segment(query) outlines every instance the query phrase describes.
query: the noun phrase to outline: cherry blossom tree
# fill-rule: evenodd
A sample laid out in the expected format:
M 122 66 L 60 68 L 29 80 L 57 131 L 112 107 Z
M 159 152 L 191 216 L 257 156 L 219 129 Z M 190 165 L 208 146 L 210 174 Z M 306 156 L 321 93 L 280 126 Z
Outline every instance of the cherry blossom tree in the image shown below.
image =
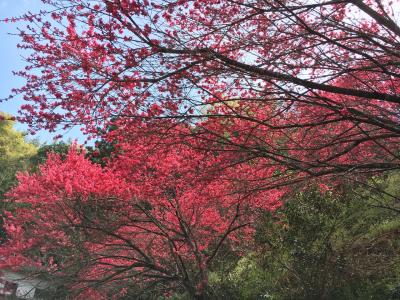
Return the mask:
M 71 285 L 81 292 L 90 287 L 106 296 L 114 282 L 134 283 L 145 286 L 163 287 L 165 293 L 178 287 L 184 289 L 193 299 L 207 296 L 207 270 L 223 245 L 238 251 L 237 241 L 251 239 L 252 224 L 258 210 L 275 210 L 287 187 L 306 180 L 322 180 L 330 176 L 358 178 L 367 173 L 399 169 L 399 67 L 400 29 L 394 14 L 399 2 L 371 0 L 334 0 L 328 1 L 262 0 L 92 1 L 46 1 L 49 10 L 35 14 L 29 13 L 21 18 L 30 23 L 20 31 L 21 47 L 31 50 L 26 68 L 18 73 L 27 79 L 26 85 L 14 91 L 25 98 L 19 119 L 31 125 L 32 132 L 43 128 L 52 131 L 80 124 L 88 135 L 101 138 L 113 145 L 114 152 L 103 168 L 90 162 L 73 149 L 64 162 L 54 155 L 37 174 L 20 176 L 20 184 L 9 196 L 16 201 L 30 204 L 8 220 L 10 239 L 5 249 L 6 265 L 18 266 L 34 263 L 72 279 Z M 62 258 L 49 255 L 52 246 L 71 250 Z
M 197 127 L 196 135 L 205 132 L 216 141 L 222 141 L 221 126 L 203 125 L 204 119 L 222 119 L 224 124 L 242 122 L 247 137 L 235 144 L 230 140 L 230 145 L 253 156 L 265 157 L 296 172 L 307 172 L 309 176 L 348 172 L 352 170 L 367 171 L 395 169 L 399 168 L 398 153 L 399 58 L 398 54 L 400 29 L 394 15 L 399 3 L 391 1 L 360 0 L 346 1 L 216 1 L 120 1 L 45 1 L 49 6 L 48 12 L 23 16 L 31 24 L 19 32 L 22 39 L 20 47 L 34 50 L 28 58 L 29 66 L 18 74 L 27 78 L 27 84 L 14 92 L 23 94 L 28 103 L 22 106 L 22 120 L 31 124 L 33 130 L 43 128 L 54 130 L 59 126 L 67 127 L 84 123 L 86 132 L 95 135 L 99 126 L 107 128 L 111 120 L 118 118 L 120 126 L 125 123 L 140 128 L 139 121 L 146 122 L 167 118 Z M 253 132 L 263 132 L 280 137 L 270 141 L 261 134 L 253 137 L 259 142 L 251 143 Z
M 8 234 L 8 241 L 1 247 L 2 266 L 20 269 L 31 269 L 31 273 L 41 274 L 48 273 L 60 280 L 81 297 L 94 296 L 109 299 L 110 295 L 122 296 L 133 288 L 139 288 L 161 294 L 185 290 L 193 299 L 204 299 L 208 291 L 207 273 L 223 247 L 239 254 L 246 249 L 244 241 L 251 245 L 252 225 L 258 210 L 273 210 L 280 206 L 280 198 L 284 191 L 272 190 L 246 194 L 246 187 L 257 171 L 254 166 L 243 167 L 234 184 L 230 174 L 233 170 L 220 170 L 213 167 L 216 161 L 223 159 L 211 153 L 194 151 L 189 147 L 164 147 L 155 151 L 151 145 L 143 143 L 120 145 L 124 152 L 111 164 L 105 168 L 90 162 L 79 149 L 73 147 L 63 161 L 58 154 L 51 154 L 37 174 L 19 174 L 19 184 L 9 195 L 11 201 L 19 206 L 13 214 L 9 214 L 5 224 Z M 209 176 L 204 176 L 205 169 Z

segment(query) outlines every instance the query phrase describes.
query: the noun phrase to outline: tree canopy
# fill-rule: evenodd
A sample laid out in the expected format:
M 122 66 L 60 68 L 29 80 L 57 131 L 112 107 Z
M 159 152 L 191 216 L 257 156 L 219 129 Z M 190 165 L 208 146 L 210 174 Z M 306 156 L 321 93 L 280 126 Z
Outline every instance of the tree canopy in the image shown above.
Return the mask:
M 22 170 L 27 167 L 29 163 L 29 159 L 35 155 L 37 151 L 37 147 L 32 143 L 27 142 L 23 133 L 18 131 L 13 128 L 15 121 L 12 120 L 10 116 L 1 113 L 0 118 L 0 194 L 0 198 L 2 198 L 4 194 L 15 182 L 15 175 L 18 170 Z
M 143 123 L 162 123 L 166 118 L 171 125 L 182 123 L 196 126 L 195 137 L 214 141 L 218 150 L 221 144 L 232 151 L 245 152 L 251 157 L 259 157 L 306 176 L 319 176 L 331 173 L 343 173 L 356 169 L 360 172 L 399 168 L 397 151 L 399 90 L 398 54 L 400 29 L 394 15 L 394 1 L 294 1 L 165 1 L 122 1 L 46 1 L 50 6 L 48 14 L 28 14 L 25 19 L 40 26 L 29 26 L 21 32 L 22 47 L 33 50 L 28 67 L 19 74 L 27 79 L 28 84 L 15 92 L 24 94 L 29 103 L 22 105 L 23 120 L 31 124 L 33 130 L 43 128 L 53 130 L 60 125 L 65 127 L 84 123 L 86 132 L 97 135 L 99 126 L 106 128 L 115 122 L 123 132 L 126 128 L 142 130 Z M 183 138 L 178 129 L 177 139 Z
M 61 278 L 77 297 L 108 298 L 112 295 L 121 299 L 134 290 L 136 298 L 147 288 L 160 298 L 182 293 L 193 299 L 207 299 L 213 296 L 211 275 L 217 262 L 243 257 L 245 252 L 259 250 L 255 237 L 260 219 L 268 212 L 277 217 L 282 207 L 286 214 L 281 221 L 273 218 L 273 228 L 290 219 L 288 232 L 278 229 L 283 252 L 302 251 L 291 263 L 296 275 L 303 279 L 292 284 L 312 296 L 333 285 L 320 284 L 320 261 L 311 260 L 302 274 L 303 258 L 331 259 L 331 244 L 325 244 L 321 234 L 331 234 L 331 221 L 344 212 L 337 206 L 343 186 L 351 185 L 392 201 L 373 204 L 398 215 L 398 196 L 370 182 L 399 170 L 400 30 L 395 14 L 399 1 L 357 0 L 308 1 L 294 0 L 180 0 L 151 2 L 147 0 L 59 1 L 45 0 L 48 10 L 21 16 L 28 24 L 19 32 L 22 48 L 30 50 L 26 68 L 18 73 L 27 83 L 13 92 L 25 98 L 18 119 L 30 125 L 30 131 L 66 129 L 79 124 L 88 136 L 99 141 L 87 154 L 79 145 L 72 145 L 64 155 L 51 154 L 36 173 L 19 174 L 19 184 L 9 194 L 8 202 L 20 205 L 16 212 L 7 214 L 6 227 L 10 238 L 0 252 L 2 266 L 32 268 L 40 273 L 50 273 Z M 293 244 L 292 235 L 299 237 L 302 250 Z M 316 232 L 313 222 L 321 225 L 321 233 Z M 303 208 L 311 214 L 298 214 Z

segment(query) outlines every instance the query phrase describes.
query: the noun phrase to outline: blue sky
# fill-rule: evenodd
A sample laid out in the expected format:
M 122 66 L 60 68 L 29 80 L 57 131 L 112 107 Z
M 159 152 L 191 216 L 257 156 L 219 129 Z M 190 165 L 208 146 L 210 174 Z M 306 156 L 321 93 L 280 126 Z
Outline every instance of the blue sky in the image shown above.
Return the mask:
M 27 54 L 17 48 L 16 46 L 19 41 L 18 37 L 10 35 L 9 33 L 17 33 L 17 27 L 23 25 L 19 23 L 0 23 L 0 98 L 3 98 L 9 95 L 12 88 L 19 87 L 24 84 L 24 80 L 16 76 L 12 76 L 12 71 L 19 70 L 23 68 L 25 64 L 22 57 Z M 0 0 L 0 19 L 8 18 L 22 15 L 29 10 L 33 12 L 44 8 L 44 7 L 40 0 Z M 19 107 L 22 102 L 21 96 L 8 102 L 0 103 L 0 110 L 11 114 L 16 115 Z M 83 142 L 84 139 L 78 128 L 76 128 L 67 133 L 59 132 L 57 134 L 63 134 L 64 140 L 73 139 L 78 139 L 79 142 Z M 55 134 L 52 134 L 42 131 L 31 137 L 43 142 L 52 143 L 52 138 Z M 16 124 L 16 128 L 19 130 L 26 130 L 26 125 L 22 124 Z

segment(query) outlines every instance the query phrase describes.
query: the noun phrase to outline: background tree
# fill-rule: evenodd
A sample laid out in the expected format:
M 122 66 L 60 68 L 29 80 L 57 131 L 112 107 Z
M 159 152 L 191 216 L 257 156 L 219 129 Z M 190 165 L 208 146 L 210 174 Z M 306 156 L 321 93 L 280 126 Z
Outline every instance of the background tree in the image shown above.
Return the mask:
M 1 113 L 0 118 L 0 170 L 1 168 L 0 177 L 0 197 L 3 198 L 5 192 L 9 190 L 16 181 L 15 175 L 18 170 L 28 169 L 29 164 L 29 159 L 36 154 L 37 148 L 33 143 L 28 143 L 25 138 L 24 134 L 15 130 L 13 127 L 15 123 L 10 116 Z
M 27 142 L 23 133 L 16 131 L 13 127 L 15 123 L 15 119 L 8 115 L 0 113 L 0 206 L 0 214 L 2 215 L 4 210 L 6 209 L 6 204 L 4 201 L 4 194 L 17 183 L 16 174 L 18 171 L 27 170 L 30 165 L 30 159 L 36 154 L 37 148 L 33 143 Z M 3 222 L 1 217 L 0 222 L 1 231 L 0 232 L 1 240 L 5 239 L 5 233 L 2 226 Z
M 393 205 L 393 196 L 398 199 L 398 184 L 391 180 L 397 180 L 398 174 L 391 174 L 390 176 L 373 179 L 380 183 L 380 198 L 376 193 L 345 184 L 332 190 L 322 190 L 314 186 L 305 187 L 302 191 L 289 196 L 285 205 L 273 214 L 265 214 L 263 219 L 259 220 L 259 229 L 255 237 L 256 241 L 261 247 L 240 259 L 229 271 L 223 270 L 215 272 L 211 285 L 220 292 L 220 297 L 228 297 L 234 299 L 335 299 L 398 299 L 395 292 L 399 284 L 400 269 L 399 242 L 396 237 L 400 231 L 399 215 L 393 208 L 400 207 L 397 199 Z M 381 209 L 384 206 L 392 209 Z M 384 197 L 383 190 L 387 193 Z
M 55 142 L 57 143 L 39 145 L 36 155 L 32 157 L 30 161 L 35 172 L 39 167 L 40 165 L 44 164 L 47 160 L 49 154 L 54 153 L 58 154 L 63 158 L 65 158 L 68 151 L 71 146 L 71 143 L 61 142 Z

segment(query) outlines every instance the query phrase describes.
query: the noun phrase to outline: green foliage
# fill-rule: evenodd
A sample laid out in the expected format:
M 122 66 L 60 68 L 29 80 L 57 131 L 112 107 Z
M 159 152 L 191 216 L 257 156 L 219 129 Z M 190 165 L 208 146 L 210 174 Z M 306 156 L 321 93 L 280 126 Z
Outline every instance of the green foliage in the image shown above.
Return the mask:
M 37 149 L 35 145 L 26 141 L 23 133 L 19 132 L 13 128 L 15 122 L 10 120 L 0 120 L 0 216 L 6 207 L 4 201 L 3 201 L 5 193 L 16 183 L 16 172 L 23 170 L 27 170 L 29 166 L 29 161 L 36 153 Z M 0 229 L 0 234 L 0 240 L 4 239 L 5 235 L 4 231 Z M 1 217 L 0 219 L 0 228 L 2 224 Z M 0 114 L 6 116 L 5 114 Z
M 116 142 L 109 142 L 105 140 L 98 140 L 93 148 L 91 145 L 86 148 L 87 152 L 87 156 L 92 162 L 102 165 L 100 166 L 105 166 L 106 163 L 108 159 L 114 155 L 115 155 L 115 148 Z
M 308 188 L 291 196 L 283 207 L 274 214 L 266 213 L 259 223 L 255 239 L 260 248 L 239 260 L 231 271 L 217 271 L 210 275 L 210 284 L 221 299 L 341 299 L 345 300 L 362 299 L 391 299 L 400 284 L 400 225 L 399 202 L 400 190 L 398 182 L 400 175 L 395 173 L 378 178 L 373 178 L 368 182 L 369 188 L 348 186 L 337 188 L 335 192 L 320 192 L 316 187 Z
M 70 143 L 60 142 L 57 143 L 41 145 L 37 151 L 36 155 L 32 156 L 30 160 L 31 164 L 36 170 L 39 165 L 40 165 L 45 163 L 47 159 L 48 154 L 51 153 L 56 153 L 61 155 L 62 157 L 66 155 L 71 145 Z
M 102 166 L 105 166 L 108 160 L 112 157 L 117 155 L 117 141 L 112 139 L 112 141 L 102 138 L 96 141 L 94 146 L 90 146 L 86 147 L 87 152 L 86 157 L 90 159 L 94 163 L 96 163 Z M 104 130 L 98 128 L 98 132 L 100 135 L 104 135 L 113 131 L 117 129 L 117 126 L 112 123 Z M 112 122 L 118 121 L 117 119 L 113 119 Z
M 16 181 L 15 175 L 17 171 L 27 169 L 29 165 L 29 159 L 35 155 L 37 151 L 36 145 L 27 142 L 23 133 L 17 131 L 13 128 L 15 121 L 3 120 L 0 123 L 0 193 L 0 199 L 2 199 L 4 195 Z

